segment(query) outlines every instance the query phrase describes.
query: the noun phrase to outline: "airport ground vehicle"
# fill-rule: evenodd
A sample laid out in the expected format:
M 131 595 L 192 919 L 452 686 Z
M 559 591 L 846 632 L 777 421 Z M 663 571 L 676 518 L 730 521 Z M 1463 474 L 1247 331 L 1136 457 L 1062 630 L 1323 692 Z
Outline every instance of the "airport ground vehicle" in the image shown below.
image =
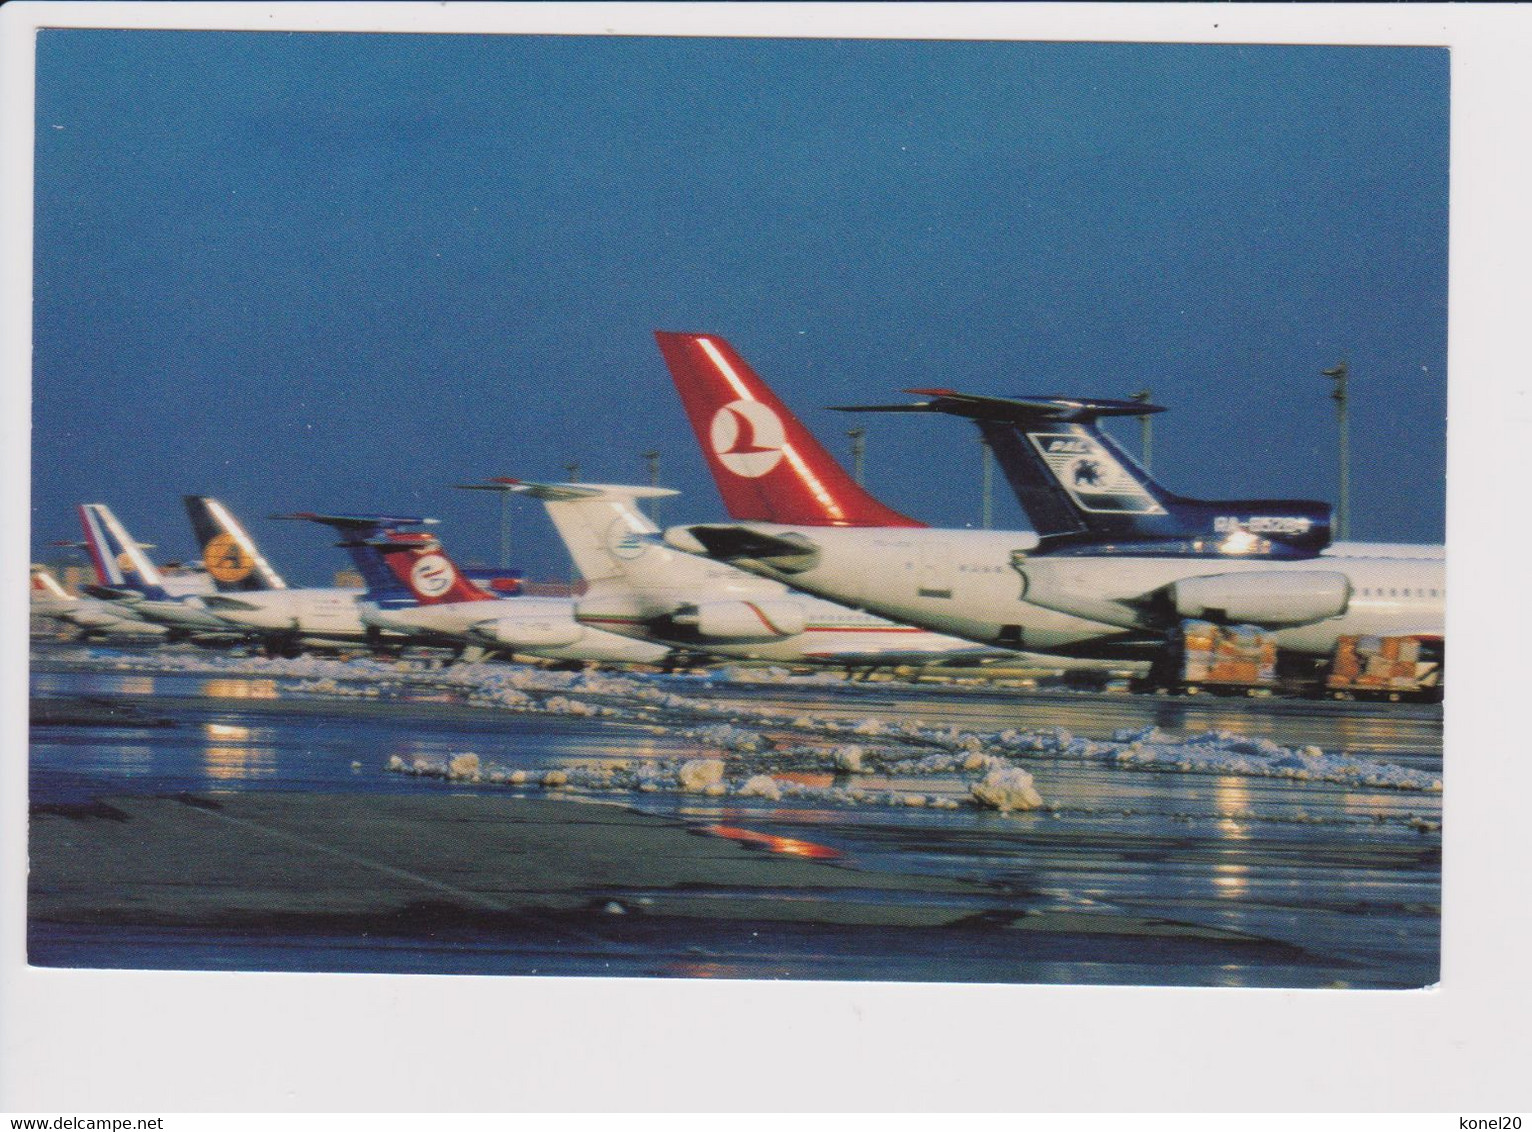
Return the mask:
M 1185 694 L 1282 695 L 1343 699 L 1440 700 L 1443 688 L 1443 660 L 1441 639 L 1422 636 L 1392 636 L 1346 635 L 1339 638 L 1333 655 L 1323 660 L 1280 653 L 1274 635 L 1248 625 L 1225 625 L 1189 619 L 1174 630 L 1146 676 L 1133 685 L 1139 690 Z

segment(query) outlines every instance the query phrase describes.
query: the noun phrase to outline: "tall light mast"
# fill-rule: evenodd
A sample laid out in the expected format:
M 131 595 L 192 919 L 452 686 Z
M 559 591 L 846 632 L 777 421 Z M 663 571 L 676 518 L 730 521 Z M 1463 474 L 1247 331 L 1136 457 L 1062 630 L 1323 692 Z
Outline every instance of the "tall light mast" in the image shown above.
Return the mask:
M 866 429 L 857 427 L 847 430 L 846 435 L 851 441 L 851 449 L 853 461 L 853 479 L 859 486 L 864 484 L 865 441 Z
M 1143 468 L 1147 471 L 1151 470 L 1152 458 L 1152 415 L 1146 413 L 1140 416 L 1141 448 L 1141 461 Z M 1143 404 L 1150 402 L 1152 395 L 1152 391 L 1146 388 L 1130 395 L 1130 400 Z
M 652 450 L 639 454 L 646 464 L 647 483 L 651 487 L 657 487 L 659 479 L 659 460 L 660 454 L 658 450 Z M 652 497 L 649 501 L 649 518 L 655 525 L 659 526 L 660 499 Z
M 1335 518 L 1335 537 L 1338 542 L 1348 540 L 1350 533 L 1349 481 L 1348 362 L 1343 358 L 1335 367 L 1322 371 L 1323 376 L 1331 379 L 1335 384 L 1330 396 L 1336 403 L 1338 433 L 1339 486 Z

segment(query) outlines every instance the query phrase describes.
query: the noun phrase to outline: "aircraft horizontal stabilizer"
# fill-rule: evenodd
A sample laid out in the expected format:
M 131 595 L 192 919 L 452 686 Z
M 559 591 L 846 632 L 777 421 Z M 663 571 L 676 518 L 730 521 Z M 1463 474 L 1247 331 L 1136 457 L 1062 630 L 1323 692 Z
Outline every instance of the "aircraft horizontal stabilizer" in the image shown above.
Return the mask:
M 439 523 L 438 519 L 421 517 L 407 517 L 377 514 L 326 514 L 307 512 L 273 515 L 269 518 L 276 520 L 306 520 L 325 524 L 340 528 L 363 528 L 434 524 Z
M 551 502 L 574 502 L 612 498 L 632 499 L 645 498 L 660 498 L 678 495 L 677 490 L 652 486 L 618 485 L 571 483 L 544 483 L 508 478 L 495 478 L 483 484 L 460 484 L 454 486 L 467 490 L 489 490 L 516 493 Z
M 947 389 L 911 389 L 904 392 L 931 397 L 929 401 L 892 405 L 830 406 L 832 410 L 848 412 L 921 412 L 944 413 L 973 419 L 1025 423 L 1044 421 L 1083 422 L 1110 416 L 1143 416 L 1165 411 L 1164 407 L 1132 400 L 1086 399 L 1048 395 L 1007 398 L 967 394 Z

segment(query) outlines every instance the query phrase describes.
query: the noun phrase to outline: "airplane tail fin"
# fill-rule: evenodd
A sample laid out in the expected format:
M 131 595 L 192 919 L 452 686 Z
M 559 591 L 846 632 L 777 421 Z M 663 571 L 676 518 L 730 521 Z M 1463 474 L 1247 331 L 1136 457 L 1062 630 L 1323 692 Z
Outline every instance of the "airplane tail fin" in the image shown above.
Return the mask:
M 469 580 L 444 551 L 438 539 L 427 531 L 391 531 L 371 539 L 368 544 L 381 558 L 397 584 L 406 588 L 420 605 L 448 604 L 497 600 Z
M 931 398 L 914 404 L 837 406 L 843 412 L 936 412 L 968 418 L 977 425 L 1045 546 L 1059 547 L 1110 544 L 1124 551 L 1146 543 L 1163 553 L 1304 556 L 1316 554 L 1329 544 L 1331 508 L 1321 501 L 1287 499 L 1203 500 L 1180 496 L 1164 488 L 1095 422 L 1104 417 L 1137 416 L 1164 411 L 1162 407 L 1135 401 L 1092 400 L 1051 396 L 1004 398 L 971 395 L 945 389 L 919 389 L 906 391 Z
M 426 531 L 407 531 L 399 528 L 437 523 L 436 519 L 382 515 L 328 515 L 304 512 L 275 518 L 308 520 L 331 526 L 342 536 L 338 545 L 348 551 L 367 585 L 364 600 L 378 602 L 398 600 L 407 594 L 416 602 L 427 605 L 496 599 L 470 582 L 444 552 L 435 536 Z
M 407 592 L 372 542 L 386 533 L 399 528 L 436 522 L 435 520 L 418 517 L 301 512 L 282 515 L 273 515 L 273 519 L 309 521 L 332 527 L 340 537 L 337 546 L 347 551 L 363 580 L 365 588 L 364 600 L 377 601 L 403 598 Z
M 183 498 L 195 536 L 202 549 L 203 565 L 219 592 L 238 592 L 288 588 L 284 580 L 270 566 L 260 553 L 254 541 L 228 509 L 215 498 L 189 495 Z
M 30 587 L 32 600 L 72 600 L 68 593 L 48 568 L 40 565 L 32 565 L 30 573 Z
M 347 550 L 365 583 L 364 601 L 395 604 L 435 604 L 466 601 L 493 600 L 522 593 L 520 572 L 497 569 L 459 570 L 430 533 L 401 529 L 437 523 L 437 519 L 411 516 L 302 513 L 272 516 L 276 519 L 303 519 L 330 526 L 342 537 L 336 545 Z
M 80 504 L 79 510 L 87 548 L 101 586 L 134 591 L 154 600 L 163 600 L 169 597 L 160 574 L 139 543 L 132 538 L 106 504 Z
M 513 492 L 541 500 L 583 579 L 591 583 L 622 577 L 638 585 L 653 580 L 671 586 L 703 578 L 710 564 L 669 549 L 659 538 L 658 526 L 638 508 L 637 500 L 674 496 L 679 493 L 667 488 L 574 483 L 554 484 L 497 478 L 483 485 L 458 485 L 474 490 L 495 490 Z M 673 559 L 680 559 L 659 579 L 652 578 L 662 559 L 667 565 Z
M 711 335 L 660 331 L 654 333 L 727 510 L 734 519 L 812 526 L 920 527 L 924 525 L 885 506 L 857 484 L 724 339 Z

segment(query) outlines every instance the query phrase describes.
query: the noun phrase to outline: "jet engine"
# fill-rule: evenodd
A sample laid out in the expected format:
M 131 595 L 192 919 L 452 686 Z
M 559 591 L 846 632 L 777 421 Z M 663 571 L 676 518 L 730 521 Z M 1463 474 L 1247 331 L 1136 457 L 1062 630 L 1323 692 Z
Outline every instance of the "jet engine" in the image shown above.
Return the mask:
M 692 629 L 702 639 L 721 641 L 763 641 L 778 640 L 800 634 L 805 630 L 805 620 L 802 608 L 797 602 L 779 600 L 705 602 L 683 608 L 671 617 L 672 623 Z
M 132 622 L 131 615 L 124 612 L 121 616 L 100 608 L 85 607 L 69 609 L 60 615 L 63 619 L 78 627 L 86 629 L 96 629 L 105 628 L 121 622 Z M 152 623 L 141 622 L 147 632 L 152 630 Z
M 1344 613 L 1352 593 L 1348 578 L 1341 573 L 1325 571 L 1258 571 L 1215 575 L 1183 579 L 1166 588 L 1175 612 L 1181 617 L 1230 623 L 1275 626 L 1308 624 Z
M 509 648 L 541 648 L 573 645 L 582 639 L 585 632 L 584 628 L 568 617 L 528 614 L 516 616 L 507 616 L 481 622 L 472 627 L 470 635 L 487 643 Z

